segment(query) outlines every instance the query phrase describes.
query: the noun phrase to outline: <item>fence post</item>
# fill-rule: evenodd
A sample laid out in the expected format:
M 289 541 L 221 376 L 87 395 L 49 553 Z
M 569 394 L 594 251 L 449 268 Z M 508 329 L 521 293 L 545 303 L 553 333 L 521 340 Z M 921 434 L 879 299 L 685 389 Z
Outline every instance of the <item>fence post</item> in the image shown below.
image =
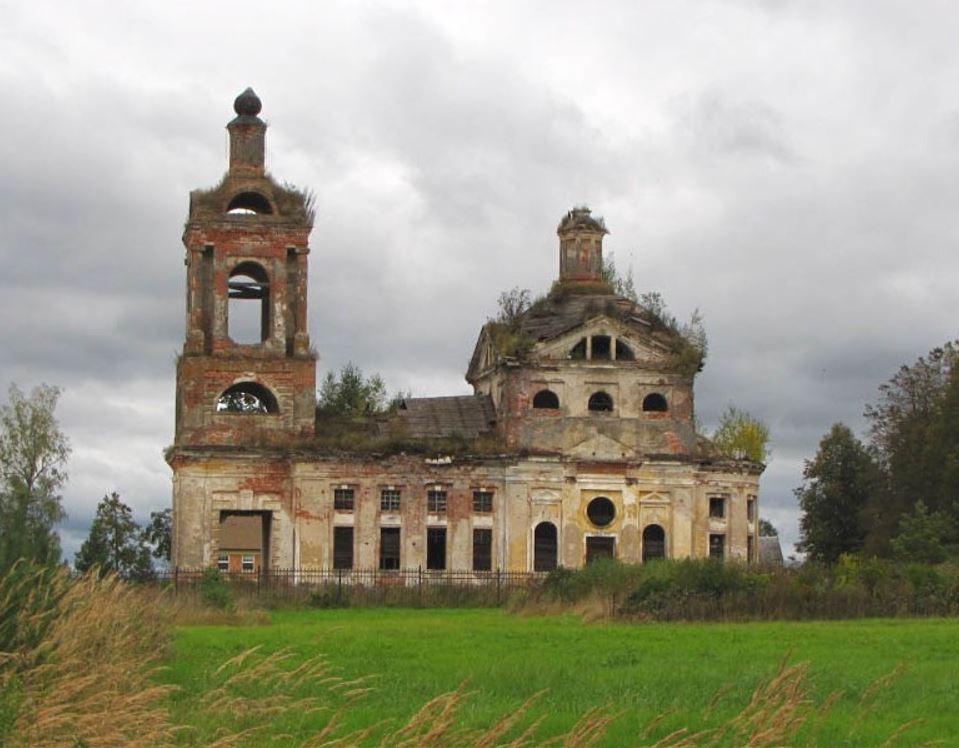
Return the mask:
M 178 593 L 178 575 L 179 567 L 175 565 L 173 574 L 174 590 L 174 597 L 176 597 Z
M 422 599 L 423 595 L 422 591 L 423 583 L 422 567 L 421 564 L 418 568 L 417 596 L 417 607 L 422 608 Z
M 337 570 L 337 589 L 336 602 L 338 606 L 342 604 L 342 575 L 343 571 L 341 568 Z
M 496 601 L 498 607 L 502 603 L 501 596 L 501 569 L 497 567 L 496 576 Z

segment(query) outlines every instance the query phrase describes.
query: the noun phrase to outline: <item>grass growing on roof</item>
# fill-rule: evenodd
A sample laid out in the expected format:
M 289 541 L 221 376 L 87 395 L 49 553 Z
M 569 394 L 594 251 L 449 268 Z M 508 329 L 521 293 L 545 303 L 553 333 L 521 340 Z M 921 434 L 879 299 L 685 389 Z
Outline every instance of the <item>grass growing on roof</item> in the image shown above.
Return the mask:
M 284 667 L 293 669 L 320 655 L 328 672 L 349 682 L 333 705 L 349 703 L 340 716 L 343 733 L 375 726 L 370 741 L 401 729 L 430 700 L 463 687 L 463 696 L 455 698 L 458 728 L 486 729 L 540 691 L 546 690 L 529 708 L 515 734 L 539 718 L 538 739 L 568 731 L 593 708 L 610 706 L 616 715 L 599 745 L 650 745 L 679 729 L 700 730 L 733 720 L 748 704 L 758 684 L 775 676 L 787 651 L 790 663 L 809 662 L 808 670 L 788 671 L 790 689 L 801 679 L 816 710 L 832 704 L 823 720 L 808 719 L 799 737 L 825 745 L 880 745 L 907 724 L 892 745 L 920 745 L 959 734 L 959 687 L 952 673 L 959 658 L 959 620 L 874 620 L 842 622 L 730 624 L 586 624 L 574 616 L 519 617 L 497 610 L 436 610 L 356 609 L 275 612 L 271 626 L 188 626 L 179 628 L 170 670 L 163 679 L 181 687 L 172 697 L 173 722 L 193 724 L 195 729 L 180 736 L 183 743 L 205 742 L 217 733 L 216 713 L 199 707 L 205 695 L 222 684 L 222 663 L 258 645 L 258 657 L 283 651 Z M 330 713 L 312 713 L 305 707 L 279 713 L 268 735 L 260 734 L 248 744 L 296 745 L 322 728 Z M 250 685 L 257 699 L 279 695 L 269 683 Z M 373 689 L 365 694 L 342 695 L 353 688 Z M 288 693 L 290 699 L 307 698 L 310 693 Z

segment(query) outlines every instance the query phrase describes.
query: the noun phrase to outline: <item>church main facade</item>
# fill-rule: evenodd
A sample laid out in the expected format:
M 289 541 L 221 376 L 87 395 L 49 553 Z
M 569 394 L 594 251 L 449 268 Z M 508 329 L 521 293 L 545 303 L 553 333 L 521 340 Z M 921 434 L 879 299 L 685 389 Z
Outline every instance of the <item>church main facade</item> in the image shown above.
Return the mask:
M 265 170 L 265 123 L 259 118 L 260 100 L 248 88 L 235 102 L 236 117 L 227 125 L 230 137 L 230 168 L 216 188 L 192 192 L 185 232 L 187 280 L 186 338 L 177 365 L 175 441 L 166 454 L 173 471 L 173 562 L 179 568 L 217 567 L 234 572 L 267 569 L 383 569 L 548 571 L 558 566 L 577 567 L 602 556 L 638 563 L 658 558 L 711 557 L 750 561 L 758 558 L 758 485 L 762 464 L 721 456 L 694 428 L 693 383 L 703 357 L 695 342 L 650 310 L 614 293 L 601 276 L 605 224 L 584 208 L 573 208 L 558 223 L 559 277 L 550 293 L 527 309 L 482 327 L 466 375 L 473 395 L 407 399 L 389 415 L 353 419 L 322 415 L 316 409 L 316 358 L 307 329 L 307 283 L 313 210 L 305 194 L 276 182 Z M 237 335 L 237 309 L 256 318 L 252 340 Z

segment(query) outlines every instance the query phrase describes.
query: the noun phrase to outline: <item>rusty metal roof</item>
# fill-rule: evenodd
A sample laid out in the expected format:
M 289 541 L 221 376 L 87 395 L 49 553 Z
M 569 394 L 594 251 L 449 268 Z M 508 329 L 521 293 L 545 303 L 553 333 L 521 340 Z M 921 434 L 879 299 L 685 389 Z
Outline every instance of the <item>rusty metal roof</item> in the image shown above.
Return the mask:
M 779 566 L 783 565 L 783 556 L 779 536 L 759 536 L 759 554 L 760 562 L 767 565 L 775 565 Z
M 485 395 L 458 396 L 406 399 L 395 414 L 402 426 L 406 435 L 415 438 L 426 438 L 447 437 L 456 435 L 468 438 L 474 438 L 492 432 L 495 424 L 495 411 L 491 399 Z
M 260 551 L 262 541 L 262 517 L 258 515 L 231 514 L 224 517 L 220 524 L 219 546 L 221 550 L 243 550 Z

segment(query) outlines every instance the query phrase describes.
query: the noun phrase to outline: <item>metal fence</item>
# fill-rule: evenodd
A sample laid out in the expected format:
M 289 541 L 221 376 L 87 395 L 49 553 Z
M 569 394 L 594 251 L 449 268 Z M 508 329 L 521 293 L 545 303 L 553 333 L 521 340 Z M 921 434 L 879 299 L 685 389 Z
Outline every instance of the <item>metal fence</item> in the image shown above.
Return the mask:
M 218 576 L 237 596 L 289 602 L 299 602 L 324 607 L 356 605 L 395 605 L 424 607 L 477 606 L 501 606 L 515 591 L 536 589 L 545 577 L 543 573 L 506 571 L 432 570 L 417 568 L 400 570 L 354 569 L 272 569 L 249 572 L 218 572 Z M 199 595 L 212 570 L 175 568 L 157 575 L 156 582 L 171 587 L 175 595 Z

